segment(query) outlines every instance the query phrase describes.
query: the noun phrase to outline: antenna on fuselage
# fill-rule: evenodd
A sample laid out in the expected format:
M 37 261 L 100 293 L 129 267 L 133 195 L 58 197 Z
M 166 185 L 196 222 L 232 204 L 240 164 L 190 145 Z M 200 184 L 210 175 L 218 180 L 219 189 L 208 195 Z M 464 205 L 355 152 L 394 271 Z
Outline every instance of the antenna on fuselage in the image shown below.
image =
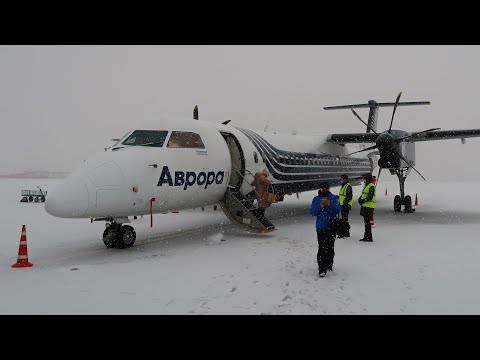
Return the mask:
M 199 119 L 198 114 L 198 105 L 195 105 L 193 112 L 193 117 L 196 121 L 197 120 Z

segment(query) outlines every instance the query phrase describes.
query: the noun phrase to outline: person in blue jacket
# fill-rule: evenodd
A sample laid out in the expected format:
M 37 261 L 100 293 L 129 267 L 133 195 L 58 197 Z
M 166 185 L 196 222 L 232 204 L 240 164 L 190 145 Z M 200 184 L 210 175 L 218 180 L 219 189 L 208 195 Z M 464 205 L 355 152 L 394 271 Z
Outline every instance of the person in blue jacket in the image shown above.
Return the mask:
M 319 277 L 325 277 L 327 270 L 332 271 L 334 255 L 335 255 L 334 249 L 335 235 L 330 229 L 330 222 L 341 210 L 337 197 L 330 192 L 330 184 L 324 180 L 320 185 L 318 195 L 313 198 L 310 211 L 310 215 L 317 217 L 316 224 L 317 237 L 319 246 L 317 254 L 317 260 L 319 268 Z

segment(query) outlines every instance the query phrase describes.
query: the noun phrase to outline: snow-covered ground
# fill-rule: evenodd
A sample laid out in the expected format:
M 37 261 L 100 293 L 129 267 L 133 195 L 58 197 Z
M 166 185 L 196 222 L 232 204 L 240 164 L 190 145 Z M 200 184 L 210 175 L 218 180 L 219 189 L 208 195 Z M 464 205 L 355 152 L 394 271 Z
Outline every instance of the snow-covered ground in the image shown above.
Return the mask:
M 363 234 L 363 223 L 356 202 L 350 216 L 352 238 L 336 240 L 334 270 L 322 279 L 318 278 L 316 259 L 317 244 L 313 217 L 307 215 L 314 192 L 302 193 L 299 199 L 294 195 L 266 211 L 278 230 L 270 234 L 251 234 L 230 223 L 221 210 L 200 209 L 155 215 L 151 229 L 149 216 L 131 222 L 137 232 L 137 242 L 130 250 L 106 249 L 101 240 L 105 222 L 90 223 L 89 219 L 59 219 L 46 214 L 42 203 L 19 203 L 21 189 L 36 189 L 37 184 L 47 191 L 59 180 L 0 179 L 0 314 L 480 314 L 480 205 L 479 183 L 465 182 L 417 182 L 407 180 L 406 191 L 414 198 L 418 192 L 419 204 L 414 214 L 393 213 L 393 197 L 398 191 L 398 183 L 388 174 L 378 186 L 373 243 L 358 242 Z M 26 224 L 29 260 L 35 265 L 29 268 L 10 268 L 16 262 L 22 224 Z M 360 195 L 360 187 L 354 187 L 354 199 Z

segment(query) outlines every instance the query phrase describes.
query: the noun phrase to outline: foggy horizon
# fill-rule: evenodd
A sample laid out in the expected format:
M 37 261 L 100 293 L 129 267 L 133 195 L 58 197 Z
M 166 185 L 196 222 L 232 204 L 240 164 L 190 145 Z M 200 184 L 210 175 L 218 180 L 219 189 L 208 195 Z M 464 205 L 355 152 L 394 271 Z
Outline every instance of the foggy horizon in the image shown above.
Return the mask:
M 162 117 L 192 118 L 193 106 L 199 105 L 199 119 L 217 123 L 231 119 L 230 125 L 286 134 L 323 134 L 349 132 L 365 132 L 365 127 L 349 110 L 327 111 L 322 108 L 328 106 L 365 103 L 369 100 L 380 102 L 394 102 L 398 93 L 402 92 L 401 101 L 431 101 L 431 106 L 398 107 L 392 128 L 412 132 L 438 127 L 442 130 L 463 129 L 480 129 L 480 116 L 476 107 L 480 74 L 480 46 L 407 46 L 241 45 L 179 45 L 135 46 L 0 46 L 0 115 L 4 139 L 1 143 L 0 175 L 39 170 L 61 172 L 74 170 L 85 160 L 113 144 L 110 139 L 117 138 L 147 122 L 161 121 Z M 416 168 L 429 180 L 480 180 L 480 169 L 475 165 L 480 146 L 480 138 L 467 138 L 465 146 L 458 140 L 445 140 L 416 143 Z M 377 131 L 388 130 L 393 108 L 379 108 Z M 359 109 L 358 113 L 366 122 L 369 109 Z M 382 174 L 385 180 L 396 180 L 385 170 Z M 413 170 L 408 177 L 412 180 L 421 179 Z

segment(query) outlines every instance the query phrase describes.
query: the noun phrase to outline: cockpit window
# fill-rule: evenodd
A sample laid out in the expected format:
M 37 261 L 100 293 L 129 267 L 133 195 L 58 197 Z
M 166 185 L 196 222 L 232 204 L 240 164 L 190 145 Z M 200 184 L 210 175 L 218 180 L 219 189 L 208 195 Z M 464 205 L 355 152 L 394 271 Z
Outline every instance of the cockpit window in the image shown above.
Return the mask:
M 168 142 L 167 147 L 172 148 L 205 148 L 205 147 L 201 138 L 200 135 L 192 132 L 173 131 Z
M 136 146 L 143 146 L 162 147 L 164 143 L 168 133 L 168 131 L 154 130 L 136 130 L 121 144 L 125 145 Z

